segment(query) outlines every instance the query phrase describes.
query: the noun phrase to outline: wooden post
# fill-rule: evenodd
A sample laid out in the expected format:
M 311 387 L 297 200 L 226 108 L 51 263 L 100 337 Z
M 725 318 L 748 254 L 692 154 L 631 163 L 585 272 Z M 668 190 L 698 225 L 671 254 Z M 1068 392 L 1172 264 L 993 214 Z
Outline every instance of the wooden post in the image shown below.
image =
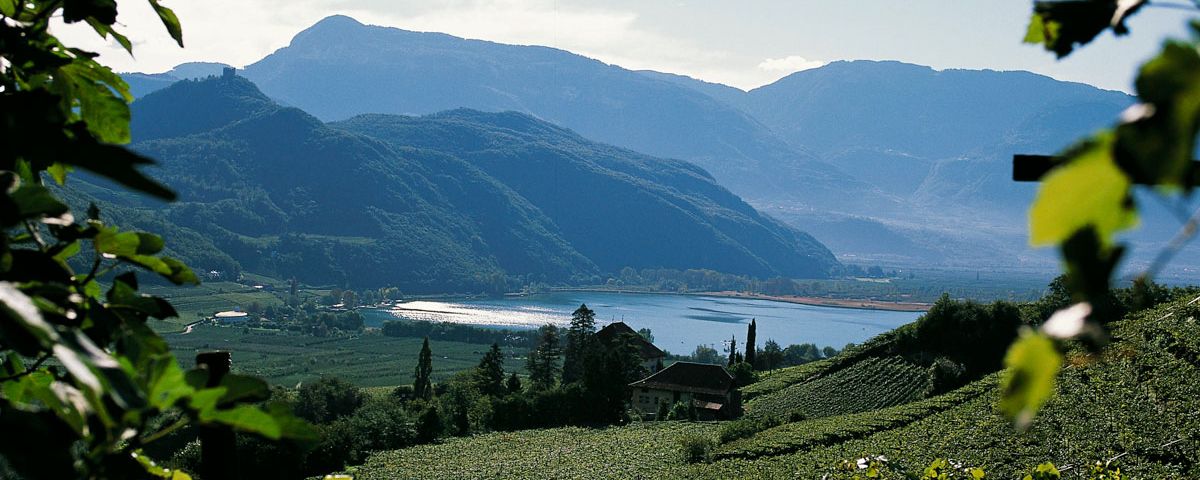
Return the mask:
M 1060 163 L 1062 159 L 1056 156 L 1016 154 L 1013 158 L 1013 164 L 1012 177 L 1015 182 L 1038 182 L 1051 170 Z M 1193 184 L 1200 184 L 1200 161 L 1192 161 L 1190 176 Z M 1136 184 L 1149 184 L 1135 177 L 1132 181 Z
M 234 431 L 228 427 L 212 426 L 202 426 L 199 430 L 199 437 L 201 445 L 201 456 L 199 470 L 200 476 L 206 479 L 235 479 L 239 478 L 236 467 L 236 440 Z M 217 351 L 196 354 L 196 367 L 208 370 L 209 375 L 206 387 L 214 387 L 219 385 L 223 377 L 231 370 L 231 356 L 229 351 Z

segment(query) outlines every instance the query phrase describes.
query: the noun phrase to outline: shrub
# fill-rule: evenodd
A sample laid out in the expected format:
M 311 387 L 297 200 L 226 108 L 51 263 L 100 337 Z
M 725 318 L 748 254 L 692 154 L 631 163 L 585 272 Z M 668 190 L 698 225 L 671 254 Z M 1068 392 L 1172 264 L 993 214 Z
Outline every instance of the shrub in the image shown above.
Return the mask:
M 705 462 L 709 461 L 716 444 L 710 437 L 696 434 L 687 434 L 680 437 L 679 441 L 684 461 L 689 464 Z
M 365 403 L 366 396 L 360 388 L 344 380 L 333 377 L 324 377 L 315 382 L 302 385 L 298 390 L 295 410 L 297 415 L 312 422 L 324 424 L 352 414 Z

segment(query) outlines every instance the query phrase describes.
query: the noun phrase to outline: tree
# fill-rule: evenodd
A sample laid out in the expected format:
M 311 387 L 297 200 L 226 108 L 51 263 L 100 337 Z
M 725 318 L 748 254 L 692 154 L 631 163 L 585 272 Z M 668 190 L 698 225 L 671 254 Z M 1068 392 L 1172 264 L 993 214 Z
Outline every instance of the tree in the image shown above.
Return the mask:
M 822 349 L 823 356 L 827 358 L 831 358 L 838 355 L 839 351 L 831 346 L 827 346 Z
M 432 385 L 431 381 L 432 365 L 432 356 L 429 344 L 429 339 L 425 336 L 419 356 L 414 375 L 413 392 L 415 398 L 428 401 L 432 398 Z
M 416 427 L 417 433 L 417 441 L 421 443 L 429 443 L 435 440 L 441 433 L 443 429 L 441 417 L 435 404 L 429 404 L 422 412 L 418 419 Z
M 504 381 L 503 361 L 504 355 L 497 344 L 494 342 L 488 352 L 486 352 L 476 369 L 478 387 L 481 393 L 488 396 L 497 397 L 503 396 L 506 392 Z
M 505 386 L 508 393 L 513 394 L 517 394 L 522 392 L 522 385 L 519 377 L 516 372 L 512 372 L 509 377 L 507 381 Z
M 584 359 L 594 344 L 595 324 L 595 312 L 589 309 L 584 303 L 574 311 L 567 335 L 567 342 L 564 352 L 564 361 L 562 371 L 562 383 L 567 384 L 577 381 L 583 377 Z
M 643 378 L 646 373 L 641 361 L 638 337 L 627 333 L 618 335 L 605 345 L 598 342 L 590 349 L 584 363 L 585 367 L 582 380 L 586 395 L 592 404 L 590 409 L 595 416 L 594 420 L 607 423 L 618 423 L 625 420 L 626 404 L 630 396 L 629 384 Z
M 756 349 L 755 345 L 756 339 L 756 321 L 752 317 L 752 320 L 748 327 L 745 349 L 745 362 L 753 366 L 755 365 Z
M 552 325 L 545 325 L 539 328 L 539 338 L 537 346 L 529 354 L 526 367 L 529 372 L 532 391 L 540 391 L 552 388 L 555 384 L 559 371 L 559 359 L 561 355 L 559 344 L 558 328 Z
M 765 343 L 762 351 L 756 355 L 756 359 L 761 365 L 761 369 L 772 370 L 779 367 L 783 361 L 783 351 L 778 343 L 772 339 L 768 339 Z
M 727 349 L 728 353 L 728 357 L 727 366 L 732 367 L 738 360 L 738 354 L 736 344 L 736 337 L 732 336 Z
M 96 55 L 64 44 L 50 32 L 51 23 L 84 24 L 132 54 L 132 43 L 115 29 L 118 9 L 116 0 L 0 1 L 0 163 L 0 337 L 0 428 L 6 441 L 0 441 L 0 452 L 9 473 L 21 478 L 145 478 L 163 475 L 143 450 L 144 444 L 186 424 L 241 431 L 275 439 L 316 440 L 316 429 L 281 409 L 254 406 L 270 397 L 267 383 L 253 377 L 225 374 L 219 388 L 211 370 L 199 368 L 185 372 L 150 322 L 179 316 L 167 300 L 140 293 L 137 271 L 148 272 L 176 285 L 199 283 L 199 278 L 182 261 L 163 255 L 166 245 L 162 238 L 149 232 L 123 231 L 105 221 L 96 205 L 75 213 L 58 195 L 80 198 L 67 182 L 72 171 L 87 170 L 96 177 L 160 201 L 174 201 L 175 193 L 142 173 L 140 167 L 154 162 L 120 145 L 130 142 L 130 87 L 110 69 L 96 62 Z M 182 30 L 174 11 L 153 0 L 149 2 L 171 36 L 182 46 Z M 180 419 L 168 425 L 156 421 L 169 411 Z M 53 191 L 45 186 L 47 180 L 59 185 Z
M 326 424 L 338 419 L 349 416 L 359 409 L 366 402 L 366 396 L 359 387 L 335 377 L 322 377 L 318 381 L 302 385 L 298 390 L 295 411 L 298 416 L 315 423 Z
M 691 355 L 693 361 L 701 363 L 718 364 L 723 361 L 720 356 L 719 352 L 715 348 L 705 345 L 698 345 Z
M 651 329 L 645 327 L 638 330 L 638 334 L 649 343 L 654 343 L 654 336 Z

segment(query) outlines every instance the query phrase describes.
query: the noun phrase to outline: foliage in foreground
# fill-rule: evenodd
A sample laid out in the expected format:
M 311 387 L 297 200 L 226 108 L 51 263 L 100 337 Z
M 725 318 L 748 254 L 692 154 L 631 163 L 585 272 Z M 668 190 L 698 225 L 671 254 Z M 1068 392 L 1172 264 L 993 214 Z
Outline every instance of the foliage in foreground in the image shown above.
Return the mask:
M 48 31 L 52 18 L 90 25 L 101 38 L 112 38 L 127 51 L 133 50 L 130 41 L 113 29 L 118 11 L 113 0 L 0 2 L 0 358 L 0 476 L 23 478 L 189 478 L 187 473 L 162 468 L 142 450 L 187 423 L 254 433 L 268 439 L 313 439 L 311 428 L 279 405 L 255 406 L 269 396 L 265 381 L 231 374 L 218 381 L 202 369 L 183 371 L 165 343 L 146 323 L 178 315 L 164 299 L 140 294 L 135 270 L 148 271 L 176 284 L 197 283 L 197 276 L 182 262 L 163 255 L 164 240 L 150 233 L 119 230 L 103 221 L 94 204 L 81 219 L 42 181 L 48 178 L 63 186 L 70 172 L 78 168 L 161 200 L 172 200 L 175 194 L 142 174 L 137 168 L 152 161 L 119 146 L 130 141 L 130 96 L 125 81 L 94 60 L 95 54 L 65 46 Z M 172 37 L 182 45 L 182 34 L 175 14 L 156 0 L 149 1 Z

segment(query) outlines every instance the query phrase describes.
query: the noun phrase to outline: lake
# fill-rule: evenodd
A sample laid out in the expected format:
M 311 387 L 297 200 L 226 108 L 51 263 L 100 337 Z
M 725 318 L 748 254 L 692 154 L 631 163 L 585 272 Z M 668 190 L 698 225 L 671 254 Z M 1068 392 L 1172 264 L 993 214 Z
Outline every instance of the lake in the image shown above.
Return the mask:
M 841 348 L 848 343 L 857 343 L 915 320 L 921 313 L 813 306 L 764 300 L 684 295 L 593 292 L 557 292 L 527 296 L 463 300 L 419 300 L 402 303 L 397 310 L 363 309 L 367 326 L 379 327 L 385 321 L 398 318 L 414 320 L 439 321 L 516 329 L 532 328 L 549 323 L 561 326 L 568 325 L 573 311 L 582 303 L 595 311 L 598 327 L 622 320 L 635 329 L 650 328 L 659 347 L 674 353 L 690 353 L 701 343 L 721 350 L 722 342 L 736 335 L 740 349 L 746 335 L 746 326 L 753 317 L 757 324 L 757 342 L 760 348 L 766 340 L 773 339 L 783 346 L 804 343 Z

